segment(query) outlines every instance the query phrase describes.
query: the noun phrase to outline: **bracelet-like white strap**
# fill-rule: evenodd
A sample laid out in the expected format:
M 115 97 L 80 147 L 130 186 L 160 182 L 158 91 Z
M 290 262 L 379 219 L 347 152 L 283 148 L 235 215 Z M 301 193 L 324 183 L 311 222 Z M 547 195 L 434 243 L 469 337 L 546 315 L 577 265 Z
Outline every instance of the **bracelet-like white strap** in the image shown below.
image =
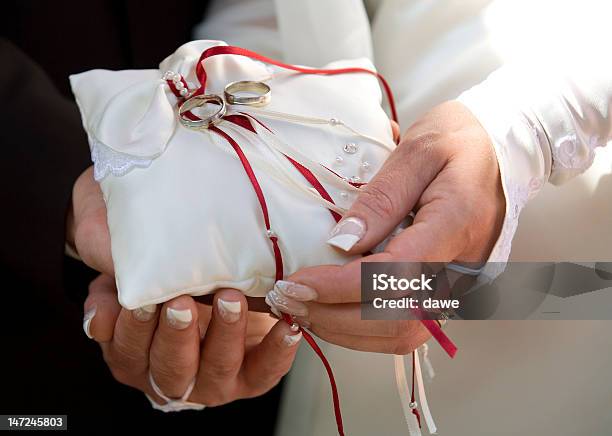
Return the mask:
M 145 395 L 149 400 L 153 408 L 165 412 L 175 412 L 187 410 L 200 410 L 205 409 L 206 405 L 186 401 L 191 394 L 194 388 L 196 380 L 195 378 L 193 379 L 180 399 L 173 399 L 166 396 L 161 390 L 155 382 L 150 371 L 149 372 L 149 381 L 152 388 L 156 394 L 164 400 L 166 404 L 161 405 L 155 402 L 146 392 Z
M 447 270 L 448 269 L 454 271 L 463 275 L 468 275 L 477 276 L 481 274 L 484 268 L 484 265 L 479 268 L 471 268 L 455 263 L 450 263 L 446 265 Z

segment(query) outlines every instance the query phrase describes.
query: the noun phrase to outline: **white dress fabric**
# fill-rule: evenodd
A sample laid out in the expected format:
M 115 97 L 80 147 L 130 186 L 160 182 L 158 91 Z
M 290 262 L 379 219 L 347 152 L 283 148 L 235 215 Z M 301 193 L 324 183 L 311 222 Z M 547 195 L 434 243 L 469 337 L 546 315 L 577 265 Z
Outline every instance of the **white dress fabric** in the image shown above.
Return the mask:
M 373 46 L 372 56 L 379 71 L 391 82 L 403 130 L 435 105 L 458 96 L 484 81 L 481 89 L 517 65 L 522 65 L 520 96 L 530 96 L 526 90 L 555 77 L 557 84 L 579 69 L 578 86 L 584 73 L 595 73 L 610 60 L 610 1 L 547 0 L 367 0 L 370 23 L 355 20 L 342 27 L 371 28 L 371 40 L 364 40 L 360 47 Z M 612 365 L 612 345 L 610 321 L 494 321 L 452 322 L 445 328 L 460 349 L 456 358 L 450 361 L 434 343 L 430 347 L 430 354 L 437 376 L 428 387 L 428 397 L 441 435 L 470 436 L 475 434 L 565 436 L 581 434 L 607 436 L 612 425 L 609 369 Z M 588 171 L 572 179 L 590 160 L 570 160 L 570 171 L 539 159 L 546 150 L 530 135 L 527 141 L 499 142 L 495 146 L 517 146 L 511 150 L 530 171 L 523 173 L 507 159 L 507 174 L 529 181 L 534 173 L 545 174 L 537 197 L 520 210 L 529 196 L 528 185 L 521 182 L 507 198 L 521 207 L 507 219 L 504 228 L 512 242 L 510 260 L 531 261 L 580 261 L 612 259 L 612 204 L 611 147 L 599 148 Z M 393 358 L 373 353 L 360 353 L 324 344 L 324 350 L 333 366 L 339 386 L 347 435 L 406 434 L 406 429 L 392 374 Z M 301 348 L 287 386 L 277 434 L 300 436 L 334 434 L 335 427 L 326 376 L 309 349 Z M 556 107 L 567 112 L 539 110 L 545 119 L 561 121 L 546 133 L 560 146 L 568 133 L 589 131 L 587 136 L 576 135 L 577 154 L 589 156 L 591 147 L 603 144 L 609 115 L 602 104 L 610 94 L 603 81 L 589 82 L 599 88 L 566 86 L 557 89 Z M 313 34 L 332 37 L 333 29 L 301 21 L 288 22 L 289 18 L 269 0 L 269 23 L 277 23 L 250 39 L 247 28 L 228 26 L 223 39 L 249 41 L 248 48 L 266 51 L 264 40 L 275 41 L 275 55 L 300 56 L 285 41 L 279 29 L 292 29 L 306 40 Z M 343 21 L 347 15 L 338 12 L 330 20 L 328 0 L 280 0 L 276 3 L 318 11 L 322 22 Z M 513 110 L 503 97 L 467 102 L 469 95 L 476 96 L 477 87 L 463 98 L 475 113 L 481 107 L 504 115 Z M 196 32 L 197 37 L 214 37 L 208 29 L 224 27 L 212 13 Z M 513 123 L 497 128 L 478 115 L 494 140 Z M 249 21 L 234 1 L 233 19 Z M 341 2 L 343 7 L 364 9 L 361 0 Z M 568 181 L 560 188 L 545 183 L 549 170 L 552 182 Z M 510 246 L 506 245 L 493 260 L 504 260 Z M 495 92 L 508 96 L 503 83 L 494 86 Z M 317 47 L 307 55 L 329 56 Z M 560 96 L 570 96 L 568 107 Z M 589 137 L 599 137 L 599 141 L 582 140 Z M 489 82 L 485 79 L 499 69 Z M 536 103 L 528 98 L 522 104 Z M 337 40 L 328 39 L 330 47 Z M 588 65 L 599 65 L 589 71 Z
M 272 287 L 275 280 L 275 258 L 257 198 L 243 167 L 229 143 L 210 130 L 194 131 L 183 126 L 177 119 L 177 99 L 162 76 L 167 70 L 182 74 L 193 90 L 196 86 L 195 65 L 204 49 L 225 43 L 216 41 L 195 41 L 184 45 L 160 64 L 159 69 L 128 71 L 95 70 L 71 76 L 71 82 L 90 141 L 95 168 L 106 203 L 112 250 L 120 303 L 128 309 L 162 302 L 182 294 L 203 295 L 222 287 L 236 288 L 251 296 L 264 296 Z M 328 209 L 341 213 L 349 207 L 357 191 L 348 181 L 367 182 L 394 148 L 389 119 L 381 106 L 381 91 L 377 78 L 369 74 L 317 75 L 299 74 L 268 66 L 243 56 L 223 55 L 206 59 L 207 93 L 222 95 L 226 83 L 239 80 L 265 80 L 272 89 L 272 102 L 264 108 L 230 106 L 229 113 L 247 112 L 265 124 L 274 134 L 255 123 L 257 134 L 224 120 L 217 126 L 235 139 L 249 159 L 264 193 L 273 231 L 278 236 L 286 276 L 303 267 L 322 263 L 339 264 L 351 259 L 325 243 L 335 222 Z M 326 203 L 284 156 L 291 157 L 311 170 L 334 200 L 335 205 Z M 358 67 L 374 70 L 368 58 L 330 63 L 327 68 Z

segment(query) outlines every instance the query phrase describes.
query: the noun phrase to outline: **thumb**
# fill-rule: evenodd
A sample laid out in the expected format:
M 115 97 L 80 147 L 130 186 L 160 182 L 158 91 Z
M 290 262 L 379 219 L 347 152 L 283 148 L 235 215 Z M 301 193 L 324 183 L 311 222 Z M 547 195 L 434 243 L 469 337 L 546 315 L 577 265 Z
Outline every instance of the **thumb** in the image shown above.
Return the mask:
M 98 271 L 113 276 L 114 270 L 111 252 L 110 236 L 106 216 L 106 207 L 100 187 L 93 177 L 93 168 L 89 167 L 77 180 L 74 185 L 72 198 L 73 218 L 68 238 L 72 238 L 78 254 L 85 264 Z
M 348 253 L 355 254 L 367 252 L 384 240 L 411 211 L 425 189 L 441 169 L 444 161 L 439 154 L 435 155 L 432 148 L 419 139 L 413 140 L 406 139 L 400 143 L 374 178 L 360 189 L 360 193 L 348 211 L 333 229 L 327 243 Z

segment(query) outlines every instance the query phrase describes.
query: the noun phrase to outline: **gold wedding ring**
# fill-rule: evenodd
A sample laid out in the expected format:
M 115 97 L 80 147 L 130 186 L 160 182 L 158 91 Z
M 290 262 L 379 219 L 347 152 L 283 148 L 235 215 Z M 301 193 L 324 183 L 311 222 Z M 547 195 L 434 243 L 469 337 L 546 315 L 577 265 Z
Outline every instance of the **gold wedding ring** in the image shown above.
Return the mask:
M 271 101 L 271 89 L 269 85 L 259 81 L 238 81 L 227 84 L 225 88 L 224 93 L 226 101 L 231 105 L 265 106 Z
M 178 113 L 180 122 L 185 126 L 192 129 L 197 129 L 208 128 L 216 124 L 221 121 L 226 112 L 226 105 L 224 100 L 220 96 L 211 94 L 205 95 L 198 95 L 185 100 L 179 107 Z M 196 108 L 205 106 L 210 103 L 218 105 L 218 109 L 213 113 L 205 118 L 195 120 L 188 117 L 186 113 Z

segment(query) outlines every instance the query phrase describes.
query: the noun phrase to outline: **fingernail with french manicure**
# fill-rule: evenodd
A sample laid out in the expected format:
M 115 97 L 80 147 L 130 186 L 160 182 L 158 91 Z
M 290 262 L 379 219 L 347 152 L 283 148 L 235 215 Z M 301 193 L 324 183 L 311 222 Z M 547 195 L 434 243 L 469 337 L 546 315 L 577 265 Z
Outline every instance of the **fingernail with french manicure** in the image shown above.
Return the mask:
M 217 305 L 218 311 L 222 318 L 226 323 L 232 324 L 236 322 L 240 319 L 241 313 L 241 301 L 228 301 L 218 298 L 217 301 Z
M 156 305 L 148 305 L 137 308 L 132 311 L 133 317 L 142 322 L 146 322 L 151 320 L 154 316 L 156 312 Z
M 89 339 L 93 339 L 93 337 L 90 332 L 90 326 L 91 322 L 95 316 L 96 312 L 96 307 L 94 307 L 90 309 L 84 314 L 83 323 L 83 329 L 85 333 Z
M 303 333 L 299 332 L 296 334 L 290 335 L 288 334 L 284 336 L 283 341 L 286 346 L 289 347 L 295 346 L 302 338 L 302 334 Z
M 317 292 L 313 289 L 307 286 L 289 281 L 280 280 L 275 283 L 274 289 L 284 295 L 295 300 L 302 301 L 310 301 L 314 300 L 318 297 Z
M 344 219 L 337 223 L 331 233 L 331 237 L 327 241 L 328 244 L 341 249 L 345 251 L 349 251 L 364 235 L 366 230 L 365 222 L 359 218 L 354 217 L 350 217 Z
M 270 307 L 273 307 L 282 312 L 297 316 L 305 316 L 309 313 L 306 305 L 296 300 L 289 298 L 282 294 L 277 290 L 273 289 L 266 294 L 265 301 Z
M 192 314 L 190 309 L 181 310 L 168 307 L 166 313 L 166 319 L 169 326 L 175 329 L 181 330 L 187 328 L 190 324 L 192 320 Z

